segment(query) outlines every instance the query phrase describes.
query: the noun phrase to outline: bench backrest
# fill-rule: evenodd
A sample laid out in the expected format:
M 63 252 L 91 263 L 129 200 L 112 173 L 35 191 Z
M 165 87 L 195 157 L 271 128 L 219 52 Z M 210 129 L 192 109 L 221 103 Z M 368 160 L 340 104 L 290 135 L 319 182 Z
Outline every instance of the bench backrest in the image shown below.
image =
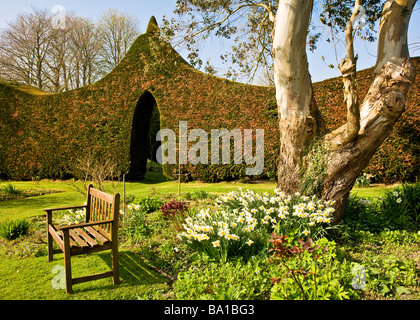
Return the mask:
M 87 201 L 86 218 L 86 222 L 95 222 L 107 220 L 113 220 L 113 223 L 105 224 L 100 227 L 110 235 L 111 235 L 114 230 L 118 228 L 119 217 L 120 201 L 120 194 L 111 195 L 93 188 L 92 184 L 88 188 Z

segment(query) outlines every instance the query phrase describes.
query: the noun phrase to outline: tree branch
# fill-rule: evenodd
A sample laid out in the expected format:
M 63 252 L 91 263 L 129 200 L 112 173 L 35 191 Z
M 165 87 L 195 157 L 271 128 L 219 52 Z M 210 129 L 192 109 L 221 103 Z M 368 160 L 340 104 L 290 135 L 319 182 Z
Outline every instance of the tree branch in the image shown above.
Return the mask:
M 358 96 L 356 81 L 356 76 L 357 66 L 356 68 L 357 58 L 354 54 L 354 29 L 353 27 L 356 21 L 356 17 L 361 9 L 360 0 L 356 0 L 352 15 L 347 25 L 346 34 L 346 58 L 342 60 L 338 67 L 343 76 L 344 90 L 344 97 L 347 107 L 347 121 L 345 126 L 333 132 L 328 138 L 331 139 L 331 143 L 333 147 L 342 147 L 342 146 L 352 142 L 357 138 L 360 128 L 360 114 Z

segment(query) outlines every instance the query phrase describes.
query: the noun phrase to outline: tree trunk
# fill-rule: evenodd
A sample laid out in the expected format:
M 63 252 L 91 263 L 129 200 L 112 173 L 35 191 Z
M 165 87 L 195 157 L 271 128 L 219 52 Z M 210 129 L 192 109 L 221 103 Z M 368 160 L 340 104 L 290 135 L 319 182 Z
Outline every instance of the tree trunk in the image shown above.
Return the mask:
M 414 81 L 415 77 L 415 70 L 408 53 L 407 34 L 409 22 L 416 0 L 394 0 L 385 4 L 380 25 L 378 45 L 378 57 L 374 80 L 360 108 L 360 130 L 356 140 L 348 143 L 334 144 L 334 138 L 330 135 L 326 137 L 326 142 L 331 145 L 332 150 L 329 156 L 327 175 L 324 182 L 324 189 L 322 195 L 324 199 L 337 201 L 335 207 L 336 211 L 335 215 L 337 220 L 341 219 L 347 199 L 356 179 L 368 164 L 371 158 L 379 147 L 391 132 L 394 125 L 405 110 L 406 93 Z
M 276 89 L 276 98 L 279 112 L 280 146 L 278 177 L 279 188 L 288 193 L 292 193 L 298 191 L 301 172 L 301 159 L 316 137 L 321 117 L 318 109 L 313 100 L 312 82 L 308 69 L 308 64 L 306 52 L 306 38 L 314 0 L 280 0 L 274 25 L 273 37 L 274 81 Z
M 313 0 L 279 0 L 279 4 L 273 34 L 274 76 L 279 113 L 280 149 L 278 180 L 278 187 L 289 194 L 302 189 L 302 183 L 309 172 L 317 189 L 325 200 L 335 200 L 336 222 L 341 219 L 347 199 L 356 179 L 367 165 L 378 148 L 389 135 L 394 125 L 405 110 L 405 96 L 415 77 L 415 71 L 408 52 L 407 37 L 408 25 L 416 0 L 397 0 L 385 2 L 379 31 L 378 48 L 378 57 L 374 80 L 360 107 L 355 83 L 356 61 L 354 54 L 352 20 L 346 34 L 347 46 L 347 56 L 339 66 L 343 74 L 344 92 L 348 112 L 346 124 L 321 139 L 321 157 L 315 157 L 318 144 L 314 144 L 315 138 L 319 136 L 324 127 L 318 108 L 313 102 L 311 81 L 309 73 L 306 52 L 306 44 L 307 30 L 311 15 Z M 356 0 L 356 6 L 351 20 L 356 16 L 360 2 Z

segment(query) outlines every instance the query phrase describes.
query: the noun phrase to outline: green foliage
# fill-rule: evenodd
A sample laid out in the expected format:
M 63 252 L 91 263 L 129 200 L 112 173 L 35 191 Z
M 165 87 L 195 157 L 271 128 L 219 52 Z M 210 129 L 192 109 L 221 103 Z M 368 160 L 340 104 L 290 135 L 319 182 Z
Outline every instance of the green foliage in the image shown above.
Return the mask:
M 359 176 L 355 182 L 354 186 L 357 187 L 369 187 L 371 183 L 371 179 L 373 178 L 373 175 L 367 173 L 363 173 L 363 174 Z
M 159 210 L 160 208 L 164 203 L 159 197 L 153 196 L 146 196 L 144 197 L 138 197 L 134 199 L 133 204 L 141 206 L 142 210 L 147 213 L 153 212 Z
M 382 198 L 378 202 L 378 206 L 377 210 L 379 214 L 388 219 L 393 220 L 397 228 L 402 229 L 408 229 L 412 228 L 415 230 L 420 230 L 420 182 L 418 182 L 414 185 L 404 184 L 391 190 L 387 190 Z
M 345 31 L 349 20 L 353 12 L 354 5 L 354 1 L 350 0 L 334 0 L 330 1 L 326 1 L 321 5 L 322 9 L 320 16 L 320 20 L 322 24 L 331 29 L 331 31 L 337 33 Z M 384 2 L 383 0 L 365 0 L 360 2 L 364 8 L 366 13 L 363 19 L 367 27 L 365 28 L 358 28 L 356 31 L 356 35 L 365 40 L 372 42 L 376 39 L 374 30 L 376 21 L 380 19 Z M 334 41 L 334 34 L 332 32 L 327 40 L 329 42 Z
M 18 195 L 22 193 L 22 191 L 15 188 L 12 184 L 8 184 L 8 185 L 2 188 L 1 192 L 8 195 Z
M 337 258 L 335 243 L 322 237 L 312 248 L 317 248 L 312 251 L 307 249 L 288 257 L 282 264 L 278 256 L 266 253 L 258 254 L 246 261 L 239 259 L 232 260 L 222 264 L 201 260 L 193 263 L 189 269 L 178 274 L 178 278 L 174 284 L 175 299 L 210 300 L 216 299 L 231 300 L 276 299 L 302 300 L 302 289 L 307 299 L 327 300 L 340 299 L 355 299 L 359 297 L 356 291 L 351 287 L 352 275 L 351 270 L 352 264 L 345 260 L 341 260 Z
M 370 260 L 362 263 L 364 264 L 366 275 L 366 290 L 370 290 L 376 292 L 382 296 L 397 295 L 411 293 L 409 288 L 417 283 L 418 279 L 415 262 L 407 259 L 401 260 L 394 257 L 374 257 Z
M 371 200 L 360 198 L 356 196 L 354 197 L 350 196 L 347 202 L 344 210 L 343 219 L 344 224 L 350 227 L 351 231 L 365 231 L 378 232 L 387 228 L 394 228 L 392 222 L 379 215 L 371 204 Z
M 195 190 L 193 191 L 184 193 L 183 197 L 187 200 L 199 200 L 206 199 L 210 196 L 209 195 L 206 190 Z
M 327 156 L 329 153 L 325 146 L 323 137 L 320 137 L 312 146 L 310 151 L 307 156 L 303 159 L 302 168 L 302 175 L 300 183 L 300 188 L 301 192 L 305 195 L 315 195 L 319 196 L 323 188 L 323 184 L 327 171 L 328 166 L 327 163 Z
M 22 220 L 13 220 L 5 222 L 0 225 L 0 237 L 1 237 L 8 240 L 13 240 L 27 234 L 30 225 L 29 221 L 25 219 L 20 219 Z
M 385 230 L 420 230 L 420 182 L 414 185 L 404 184 L 398 187 L 386 190 L 383 197 L 377 199 L 373 202 L 367 199 L 363 199 L 358 197 L 350 197 L 346 204 L 343 221 L 347 225 L 354 230 L 359 230 L 375 232 L 379 232 Z
M 17 259 L 32 258 L 37 257 L 46 256 L 47 252 L 46 246 L 38 244 L 36 244 L 32 242 L 20 242 L 16 244 L 11 248 L 5 250 L 4 255 L 6 258 L 13 259 Z
M 265 257 L 256 256 L 245 263 L 243 260 L 236 260 L 221 264 L 210 262 L 196 262 L 186 271 L 180 272 L 174 286 L 175 298 L 185 300 L 189 299 L 194 300 L 242 300 L 267 299 L 271 285 L 268 261 Z
M 271 299 L 278 300 L 341 300 L 348 299 L 355 296 L 354 292 L 349 284 L 349 264 L 346 260 L 342 261 L 337 261 L 335 252 L 336 248 L 335 243 L 322 238 L 315 244 L 309 239 L 308 243 L 301 240 L 297 246 L 292 245 L 286 236 L 281 237 L 276 235 L 273 235 L 274 255 L 271 261 L 276 264 L 272 281 L 274 285 L 271 289 Z

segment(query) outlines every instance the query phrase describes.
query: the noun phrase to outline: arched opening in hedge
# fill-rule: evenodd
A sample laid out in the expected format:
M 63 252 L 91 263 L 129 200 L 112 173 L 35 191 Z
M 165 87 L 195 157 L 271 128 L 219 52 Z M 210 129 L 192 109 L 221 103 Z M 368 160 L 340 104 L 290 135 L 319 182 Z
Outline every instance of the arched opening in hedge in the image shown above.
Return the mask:
M 160 116 L 156 101 L 152 94 L 147 90 L 140 98 L 135 109 L 132 126 L 130 150 L 130 170 L 128 175 L 131 180 L 142 180 L 145 175 L 147 167 L 147 160 L 156 161 L 156 152 L 161 143 L 156 141 L 156 135 L 160 128 Z

